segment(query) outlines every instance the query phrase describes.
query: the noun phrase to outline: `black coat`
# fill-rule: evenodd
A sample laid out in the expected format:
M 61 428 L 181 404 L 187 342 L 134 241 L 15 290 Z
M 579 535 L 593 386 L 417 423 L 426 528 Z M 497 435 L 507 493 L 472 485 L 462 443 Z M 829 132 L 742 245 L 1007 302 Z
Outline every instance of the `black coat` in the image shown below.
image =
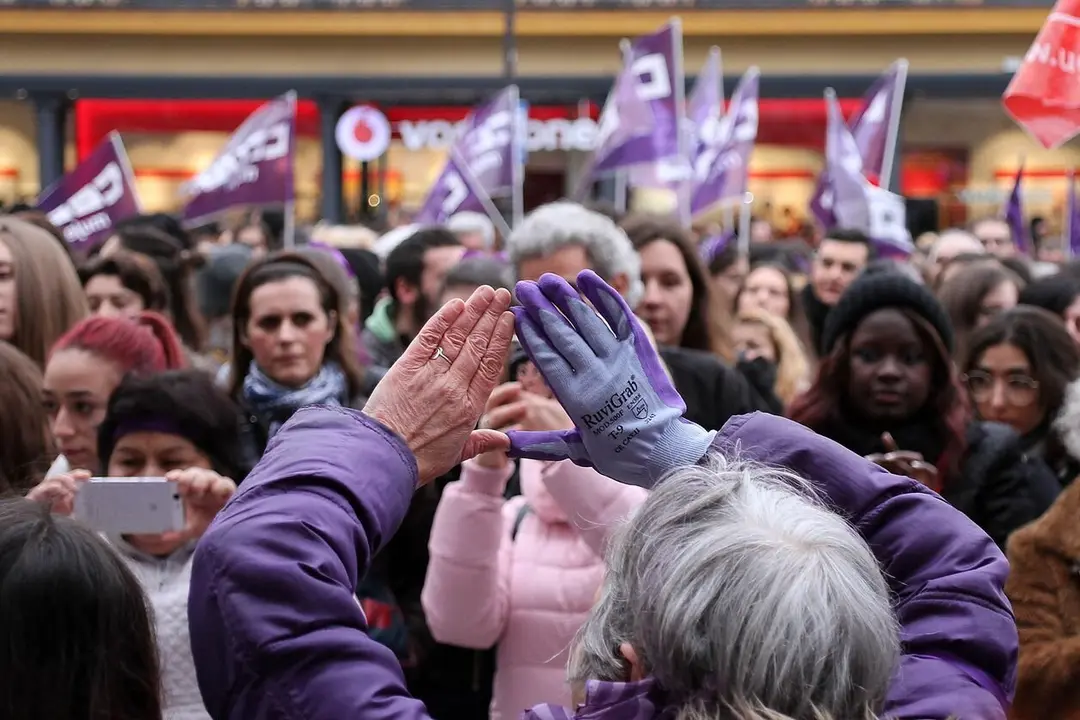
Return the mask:
M 961 467 L 960 477 L 949 484 L 943 492 L 944 498 L 980 526 L 1003 550 L 1008 537 L 1012 532 L 1040 517 L 1054 502 L 1061 490 L 1061 484 L 1043 460 L 1024 451 L 1021 440 L 1011 428 L 997 423 L 974 422 L 968 428 L 968 449 Z
M 660 356 L 670 371 L 675 388 L 683 398 L 687 408 L 685 417 L 708 430 L 719 430 L 732 416 L 759 411 L 779 413 L 780 404 L 768 389 L 755 388 L 743 373 L 728 366 L 717 357 L 707 352 L 682 348 L 664 346 L 660 348 Z

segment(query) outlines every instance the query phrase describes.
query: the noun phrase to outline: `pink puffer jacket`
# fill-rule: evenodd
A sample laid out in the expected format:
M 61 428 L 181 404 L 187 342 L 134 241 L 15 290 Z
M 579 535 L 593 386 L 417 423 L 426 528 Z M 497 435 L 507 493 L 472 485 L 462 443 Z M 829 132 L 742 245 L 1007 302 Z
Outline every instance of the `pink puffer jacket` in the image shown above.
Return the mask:
M 555 463 L 521 460 L 522 496 L 507 501 L 502 497 L 513 466 L 494 471 L 470 461 L 464 464 L 461 480 L 447 487 L 437 510 L 430 539 L 431 558 L 421 599 L 432 635 L 440 642 L 478 649 L 499 645 L 491 718 L 515 720 L 523 710 L 543 702 L 570 706 L 570 690 L 566 680 L 567 648 L 591 608 L 603 577 L 603 552 L 610 530 L 645 499 L 645 490 L 627 486 L 566 461 Z M 531 511 L 521 516 L 521 508 L 527 503 Z

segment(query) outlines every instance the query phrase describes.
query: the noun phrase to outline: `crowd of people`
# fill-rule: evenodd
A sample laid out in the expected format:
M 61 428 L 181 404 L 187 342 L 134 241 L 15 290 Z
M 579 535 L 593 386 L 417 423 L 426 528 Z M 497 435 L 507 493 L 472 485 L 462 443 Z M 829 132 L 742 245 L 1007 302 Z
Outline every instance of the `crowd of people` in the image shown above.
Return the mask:
M 253 211 L 234 227 L 187 230 L 168 214 L 131 217 L 87 257 L 76 257 L 42 215 L 24 207 L 0 217 L 0 486 L 0 689 L 0 717 L 111 720 L 302 718 L 491 720 L 579 717 L 627 720 L 1070 717 L 1079 713 L 1080 530 L 1080 265 L 1022 256 L 1003 221 L 990 218 L 925 239 L 909 260 L 878 258 L 875 244 L 861 232 L 832 228 L 820 238 L 717 243 L 673 220 L 562 201 L 535 208 L 504 238 L 484 216 L 464 212 L 443 226 L 313 226 L 289 249 L 271 216 Z M 97 477 L 163 477 L 175 483 L 186 513 L 182 532 L 101 535 L 72 518 L 79 492 Z

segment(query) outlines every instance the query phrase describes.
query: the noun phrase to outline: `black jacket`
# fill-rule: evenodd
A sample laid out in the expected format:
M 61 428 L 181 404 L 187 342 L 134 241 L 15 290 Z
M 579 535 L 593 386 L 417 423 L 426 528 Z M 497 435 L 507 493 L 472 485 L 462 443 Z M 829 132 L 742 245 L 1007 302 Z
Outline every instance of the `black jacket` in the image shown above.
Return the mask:
M 772 396 L 768 389 L 756 389 L 742 373 L 729 367 L 717 357 L 707 352 L 682 348 L 664 346 L 660 348 L 660 356 L 670 371 L 675 388 L 683 398 L 687 406 L 685 417 L 709 430 L 719 430 L 731 416 L 760 411 L 778 413 L 779 402 Z
M 1011 428 L 997 423 L 974 422 L 968 428 L 968 450 L 962 464 L 960 478 L 945 488 L 943 495 L 946 500 L 974 520 L 1003 550 L 1009 534 L 1041 516 L 1053 503 L 1061 489 L 1061 485 L 1049 467 L 1039 458 L 1024 452 L 1020 438 Z

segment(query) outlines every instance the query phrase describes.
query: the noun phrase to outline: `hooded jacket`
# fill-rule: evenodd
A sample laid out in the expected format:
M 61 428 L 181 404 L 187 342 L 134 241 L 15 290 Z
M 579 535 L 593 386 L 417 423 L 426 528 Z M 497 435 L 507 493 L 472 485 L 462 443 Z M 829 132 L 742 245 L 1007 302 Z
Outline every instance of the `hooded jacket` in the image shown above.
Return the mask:
M 522 460 L 520 468 L 522 496 L 504 502 L 503 492 L 514 465 L 499 469 L 485 468 L 470 460 L 463 464 L 461 480 L 446 487 L 433 524 L 430 543 L 431 555 L 422 601 L 429 628 L 437 641 L 477 649 L 498 646 L 492 718 L 517 718 L 522 711 L 541 703 L 570 704 L 570 689 L 566 681 L 567 649 L 589 612 L 603 577 L 603 548 L 611 528 L 645 499 L 646 491 L 617 482 L 573 463 Z
M 393 300 L 387 297 L 378 301 L 371 314 L 365 322 L 361 335 L 361 341 L 371 361 L 373 369 L 381 376 L 404 353 L 404 347 L 394 324 L 393 309 Z
M 200 541 L 195 555 L 188 612 L 199 687 L 210 715 L 219 720 L 428 720 L 426 708 L 405 691 L 401 670 L 392 652 L 366 636 L 364 619 L 353 594 L 358 578 L 401 523 L 418 482 L 415 459 L 400 438 L 362 413 L 340 408 L 313 407 L 300 410 L 274 439 L 262 460 Z M 787 467 L 813 481 L 824 497 L 860 531 L 881 563 L 895 597 L 904 655 L 888 694 L 884 714 L 895 718 L 1000 720 L 1013 693 L 1017 647 L 1016 627 L 1002 587 L 1009 567 L 994 543 L 967 518 L 915 481 L 893 475 L 787 419 L 756 413 L 732 419 L 717 436 L 714 448 Z M 617 705 L 583 709 L 592 720 L 647 720 L 659 714 L 642 715 Z

